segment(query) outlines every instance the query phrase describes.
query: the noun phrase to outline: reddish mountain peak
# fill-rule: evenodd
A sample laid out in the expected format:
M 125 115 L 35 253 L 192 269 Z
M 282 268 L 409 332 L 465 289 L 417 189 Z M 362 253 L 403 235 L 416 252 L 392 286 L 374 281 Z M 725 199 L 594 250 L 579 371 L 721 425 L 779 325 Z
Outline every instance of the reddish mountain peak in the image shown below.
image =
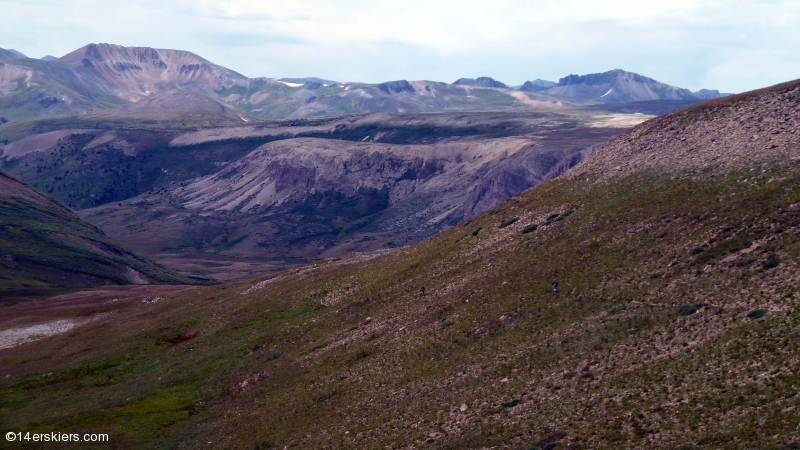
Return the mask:
M 101 43 L 87 45 L 64 56 L 57 62 L 72 69 L 87 84 L 98 87 L 122 98 L 132 101 L 137 101 L 155 92 L 178 88 L 189 88 L 203 93 L 248 83 L 248 79 L 240 74 L 211 62 L 197 55 L 187 51 L 163 49 L 156 49 L 148 47 L 128 47 L 111 44 Z

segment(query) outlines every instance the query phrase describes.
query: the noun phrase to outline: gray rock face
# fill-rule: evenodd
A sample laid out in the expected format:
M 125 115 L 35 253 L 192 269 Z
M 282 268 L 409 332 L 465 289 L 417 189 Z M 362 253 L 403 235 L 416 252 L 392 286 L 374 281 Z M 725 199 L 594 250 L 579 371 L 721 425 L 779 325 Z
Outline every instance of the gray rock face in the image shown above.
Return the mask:
M 565 86 L 583 84 L 592 86 L 599 85 L 603 85 L 613 83 L 620 81 L 632 81 L 638 83 L 658 83 L 657 81 L 631 72 L 628 72 L 618 69 L 602 73 L 596 73 L 584 75 L 576 75 L 572 74 L 560 79 L 557 86 Z
M 394 81 L 377 84 L 377 88 L 387 94 L 395 94 L 405 92 L 415 93 L 415 90 L 410 83 L 406 80 L 397 80 L 399 81 Z
M 698 94 L 693 93 L 689 90 L 675 87 L 638 74 L 617 69 L 608 72 L 583 75 L 570 75 L 559 80 L 558 85 L 543 91 L 544 93 L 555 96 L 604 103 L 623 103 L 660 100 L 681 101 L 698 101 L 711 98 L 715 98 L 721 94 L 705 90 Z
M 312 81 L 307 81 L 303 84 L 303 88 L 310 90 L 315 90 L 320 88 L 324 86 L 322 85 L 324 84 Z
M 490 77 L 478 77 L 477 79 L 465 78 L 460 78 L 452 84 L 457 85 L 461 85 L 482 87 L 503 88 L 508 88 L 507 85 Z
M 538 79 L 531 81 L 526 81 L 520 88 L 521 91 L 532 92 L 537 92 L 545 90 L 558 85 L 558 83 L 546 80 Z

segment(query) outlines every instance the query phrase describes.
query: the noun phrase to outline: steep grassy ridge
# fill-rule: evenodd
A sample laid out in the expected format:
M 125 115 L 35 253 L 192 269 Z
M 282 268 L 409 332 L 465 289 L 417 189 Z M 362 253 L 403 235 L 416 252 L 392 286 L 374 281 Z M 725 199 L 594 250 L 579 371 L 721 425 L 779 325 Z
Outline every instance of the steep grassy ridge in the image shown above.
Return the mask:
M 109 284 L 145 284 L 150 282 L 193 283 L 192 279 L 184 277 L 140 257 L 116 245 L 95 227 L 83 221 L 57 200 L 36 191 L 0 171 L 0 296 L 5 304 L 33 295 L 43 295 L 66 290 Z
M 73 329 L 71 334 L 0 351 L 0 365 L 10 377 L 0 379 L 0 423 L 4 429 L 110 432 L 114 448 L 441 448 L 682 448 L 799 448 L 800 304 L 798 261 L 800 254 L 800 138 L 798 132 L 800 81 L 676 113 L 631 129 L 571 174 L 532 189 L 467 222 L 410 247 L 300 267 L 264 280 L 164 294 L 157 302 L 132 299 L 95 324 Z M 694 144 L 735 134 L 752 137 L 759 126 L 770 140 L 732 140 L 719 147 Z M 560 281 L 560 293 L 549 291 L 554 277 Z M 427 287 L 428 296 L 416 296 L 420 285 Z

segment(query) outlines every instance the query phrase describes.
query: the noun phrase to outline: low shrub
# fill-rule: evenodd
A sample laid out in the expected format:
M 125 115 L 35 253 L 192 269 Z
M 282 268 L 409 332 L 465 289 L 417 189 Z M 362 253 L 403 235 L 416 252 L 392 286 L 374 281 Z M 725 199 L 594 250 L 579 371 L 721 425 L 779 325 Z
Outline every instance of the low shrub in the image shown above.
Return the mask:
M 656 273 L 651 274 L 650 277 L 652 279 L 656 279 L 660 277 L 661 277 L 661 273 L 656 272 Z
M 523 228 L 522 233 L 529 233 L 535 231 L 538 227 L 538 225 L 536 224 L 530 224 Z
M 695 248 L 691 250 L 691 254 L 694 255 L 696 255 L 701 253 L 705 250 L 703 248 L 699 247 L 695 247 Z
M 527 450 L 551 450 L 555 449 L 557 444 L 552 442 L 548 443 L 544 443 L 542 447 L 534 446 L 531 447 Z
M 767 314 L 767 310 L 763 309 L 755 309 L 757 310 L 750 311 L 747 316 L 748 318 L 753 319 L 759 319 L 763 317 Z
M 512 224 L 519 220 L 519 217 L 512 217 L 514 218 L 506 219 L 505 219 L 500 223 L 499 228 L 504 228 L 511 225 Z
M 478 227 L 472 231 L 471 235 L 473 236 L 477 236 L 478 234 L 482 229 L 482 227 L 478 226 L 480 227 Z
M 608 312 L 613 315 L 615 314 L 618 314 L 626 310 L 627 310 L 627 306 L 626 306 L 622 305 L 624 306 L 614 307 Z
M 546 220 L 548 221 L 552 221 L 560 215 L 557 212 L 556 214 L 552 214 L 549 216 L 548 216 Z
M 703 305 L 702 303 L 697 303 L 699 304 L 689 304 L 681 306 L 679 310 L 679 315 L 684 316 L 691 315 L 697 312 Z
M 444 319 L 442 322 L 442 327 L 445 328 L 450 326 L 453 325 L 453 322 L 448 319 Z
M 767 259 L 762 265 L 765 270 L 771 269 L 776 267 L 778 266 L 780 262 L 776 255 L 774 254 L 770 254 L 767 258 Z
M 566 379 L 571 379 L 577 374 L 573 371 L 568 371 L 564 373 L 563 378 Z
M 589 379 L 593 378 L 593 374 L 592 373 L 587 371 L 588 372 L 585 372 L 581 373 L 580 379 Z
M 513 399 L 513 400 L 503 403 L 502 406 L 508 408 L 516 406 L 520 403 L 520 400 L 518 399 Z

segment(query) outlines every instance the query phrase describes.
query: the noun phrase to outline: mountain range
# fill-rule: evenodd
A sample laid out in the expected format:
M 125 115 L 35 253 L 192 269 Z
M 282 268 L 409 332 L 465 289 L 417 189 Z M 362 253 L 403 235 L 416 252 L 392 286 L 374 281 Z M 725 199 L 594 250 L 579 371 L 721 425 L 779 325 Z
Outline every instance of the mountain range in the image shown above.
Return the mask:
M 375 84 L 338 82 L 317 78 L 248 78 L 190 52 L 94 43 L 51 61 L 26 58 L 18 52 L 0 51 L 0 168 L 60 200 L 120 244 L 184 274 L 227 280 L 292 266 L 311 259 L 406 245 L 474 216 L 523 191 L 555 177 L 579 163 L 615 135 L 652 116 L 616 113 L 612 108 L 626 108 L 624 112 L 663 112 L 721 94 L 710 91 L 696 94 L 623 71 L 563 78 L 557 83 L 537 79 L 516 89 L 489 77 L 461 78 L 453 83 L 399 80 Z
M 463 78 L 452 83 L 399 80 L 375 84 L 338 82 L 317 78 L 251 79 L 186 51 L 90 44 L 53 61 L 34 60 L 7 50 L 0 56 L 0 166 L 23 181 L 59 199 L 120 244 L 187 275 L 211 276 L 223 281 L 287 267 L 312 259 L 406 245 L 474 216 L 515 195 L 567 171 L 623 130 L 652 116 L 640 114 L 616 114 L 611 107 L 661 113 L 702 100 L 700 95 L 624 71 L 564 78 L 557 83 L 537 79 L 516 89 L 489 77 Z M 702 98 L 720 95 L 708 90 Z
M 489 77 L 462 78 L 452 83 L 400 80 L 375 84 L 359 83 L 343 83 L 311 78 L 249 78 L 186 51 L 121 46 L 108 44 L 91 44 L 58 58 L 29 59 L 19 53 L 0 49 L 0 110 L 9 121 L 77 115 L 92 116 L 111 114 L 126 117 L 130 114 L 129 106 L 146 98 L 150 99 L 150 107 L 168 115 L 174 106 L 157 94 L 178 90 L 187 90 L 203 96 L 186 99 L 182 104 L 183 111 L 196 109 L 196 115 L 215 118 L 217 114 L 238 120 L 295 118 L 356 113 L 392 112 L 418 112 L 546 108 L 566 104 L 575 105 L 649 101 L 655 100 L 693 102 L 721 96 L 717 91 L 705 90 L 694 93 L 635 74 L 619 70 L 582 76 L 570 75 L 556 83 L 540 80 L 526 83 L 518 90 Z

